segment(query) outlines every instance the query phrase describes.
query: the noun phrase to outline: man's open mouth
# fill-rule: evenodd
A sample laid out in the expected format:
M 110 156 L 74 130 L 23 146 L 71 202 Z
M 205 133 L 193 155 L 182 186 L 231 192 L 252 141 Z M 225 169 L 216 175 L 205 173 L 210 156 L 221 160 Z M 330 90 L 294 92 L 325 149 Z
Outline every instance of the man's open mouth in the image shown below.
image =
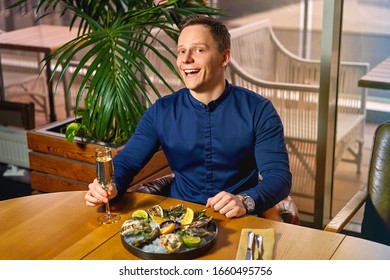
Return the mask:
M 186 69 L 188 70 L 183 70 L 183 71 L 187 77 L 188 76 L 193 75 L 199 73 L 200 70 L 198 69 Z

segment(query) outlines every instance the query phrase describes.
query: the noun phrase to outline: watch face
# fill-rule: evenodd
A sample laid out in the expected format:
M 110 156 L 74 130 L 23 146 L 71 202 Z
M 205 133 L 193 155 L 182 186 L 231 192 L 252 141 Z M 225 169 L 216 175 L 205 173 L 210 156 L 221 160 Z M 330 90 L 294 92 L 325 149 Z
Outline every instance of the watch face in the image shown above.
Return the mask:
M 253 212 L 255 208 L 255 203 L 253 199 L 249 196 L 245 196 L 244 199 L 244 203 L 248 211 L 249 212 Z

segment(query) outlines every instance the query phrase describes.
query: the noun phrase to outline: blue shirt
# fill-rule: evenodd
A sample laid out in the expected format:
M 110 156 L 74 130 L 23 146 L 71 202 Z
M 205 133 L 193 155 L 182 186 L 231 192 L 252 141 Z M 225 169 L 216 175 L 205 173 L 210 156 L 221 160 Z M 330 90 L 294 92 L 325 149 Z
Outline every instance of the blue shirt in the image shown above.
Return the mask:
M 115 180 L 120 196 L 124 193 L 135 176 L 146 164 L 157 150 L 161 146 L 175 175 L 175 179 L 171 186 L 169 195 L 175 198 L 205 204 L 208 198 L 213 196 L 223 190 L 234 194 L 245 193 L 253 198 L 256 203 L 256 211 L 260 213 L 270 208 L 283 199 L 290 193 L 291 185 L 291 176 L 281 120 L 275 109 L 269 100 L 250 90 L 232 85 L 227 82 L 225 90 L 219 98 L 205 105 L 195 99 L 186 88 L 159 99 L 146 111 L 137 126 L 136 130 L 123 149 L 114 159 L 115 169 Z

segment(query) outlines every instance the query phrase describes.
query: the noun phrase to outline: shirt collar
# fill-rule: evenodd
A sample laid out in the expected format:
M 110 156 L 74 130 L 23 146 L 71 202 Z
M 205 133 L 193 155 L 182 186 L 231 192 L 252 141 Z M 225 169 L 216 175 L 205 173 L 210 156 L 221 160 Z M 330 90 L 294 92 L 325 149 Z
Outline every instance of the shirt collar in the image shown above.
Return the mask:
M 191 95 L 189 90 L 187 90 L 187 93 L 189 97 L 191 103 L 192 103 L 194 107 L 200 110 L 214 111 L 229 95 L 231 91 L 232 86 L 226 79 L 226 85 L 224 90 L 222 94 L 215 100 L 210 101 L 209 104 L 206 105 L 196 99 Z

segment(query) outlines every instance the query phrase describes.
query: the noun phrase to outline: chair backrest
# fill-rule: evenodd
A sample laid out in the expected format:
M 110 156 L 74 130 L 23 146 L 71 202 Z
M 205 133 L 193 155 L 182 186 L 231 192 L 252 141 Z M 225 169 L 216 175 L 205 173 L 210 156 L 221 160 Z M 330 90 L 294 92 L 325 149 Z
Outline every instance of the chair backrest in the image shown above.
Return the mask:
M 315 85 L 319 84 L 319 77 L 320 65 L 318 61 L 304 59 L 292 53 L 279 41 L 274 32 L 270 20 L 266 18 L 255 22 L 235 28 L 230 30 L 231 38 L 231 42 L 232 58 L 250 74 L 263 80 L 286 83 L 303 84 L 310 84 Z
M 0 101 L 0 125 L 11 126 L 22 127 L 27 130 L 35 128 L 35 120 L 34 107 L 34 103 L 30 102 L 31 103 L 24 103 L 4 101 Z
M 363 238 L 390 245 L 390 120 L 378 126 L 375 132 L 374 141 L 370 165 L 368 180 L 368 197 L 366 201 L 361 234 Z

